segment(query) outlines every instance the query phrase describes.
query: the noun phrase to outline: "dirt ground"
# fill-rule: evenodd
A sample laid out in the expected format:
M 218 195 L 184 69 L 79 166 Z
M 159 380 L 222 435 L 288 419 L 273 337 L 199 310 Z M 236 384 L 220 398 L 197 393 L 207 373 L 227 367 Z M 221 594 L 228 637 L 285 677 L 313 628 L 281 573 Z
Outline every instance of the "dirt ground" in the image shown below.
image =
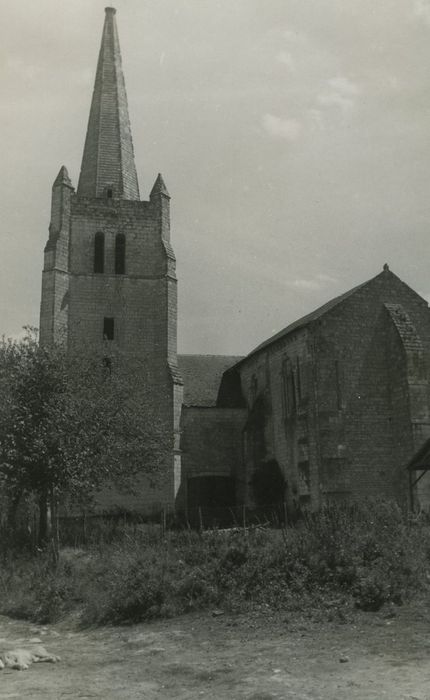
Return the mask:
M 98 698 L 105 700 L 173 698 L 177 700 L 210 699 L 265 700 L 298 698 L 302 700 L 357 700 L 365 698 L 372 700 L 430 700 L 430 608 L 422 604 L 398 610 L 396 614 L 362 614 L 349 623 L 318 623 L 261 613 L 245 616 L 197 614 L 150 624 L 80 631 L 69 622 L 42 628 L 0 616 L 0 648 L 10 649 L 16 646 L 30 647 L 39 639 L 48 650 L 62 657 L 58 664 L 37 664 L 23 672 L 7 669 L 0 672 L 0 697 L 38 700 Z

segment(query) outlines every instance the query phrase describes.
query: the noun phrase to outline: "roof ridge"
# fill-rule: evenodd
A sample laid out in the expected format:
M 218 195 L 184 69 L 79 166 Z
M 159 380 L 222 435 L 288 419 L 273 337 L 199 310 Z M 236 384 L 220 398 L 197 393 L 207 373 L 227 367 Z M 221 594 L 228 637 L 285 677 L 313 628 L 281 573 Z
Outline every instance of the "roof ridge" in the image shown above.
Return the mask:
M 343 293 L 329 300 L 320 306 L 284 327 L 284 328 L 254 348 L 246 357 L 250 357 L 264 348 L 292 332 L 306 326 L 316 320 L 317 320 L 340 304 L 348 299 L 362 288 L 382 275 L 389 274 L 395 276 L 385 265 L 383 271 L 371 278 L 355 286 Z
M 218 357 L 223 358 L 238 357 L 245 357 L 245 355 L 241 354 L 236 354 L 230 355 L 230 354 L 198 353 L 178 353 L 178 356 L 185 357 Z

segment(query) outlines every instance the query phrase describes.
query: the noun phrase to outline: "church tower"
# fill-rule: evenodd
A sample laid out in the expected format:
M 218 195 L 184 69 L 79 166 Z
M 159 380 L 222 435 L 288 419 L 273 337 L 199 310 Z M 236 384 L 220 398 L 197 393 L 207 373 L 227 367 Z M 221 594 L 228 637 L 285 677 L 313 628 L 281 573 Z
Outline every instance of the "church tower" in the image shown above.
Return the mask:
M 148 201 L 140 201 L 127 101 L 114 7 L 105 9 L 105 19 L 78 185 L 75 192 L 65 167 L 61 168 L 52 188 L 51 220 L 43 270 L 40 327 L 40 342 L 46 344 L 63 341 L 72 350 L 74 346 L 104 353 L 111 343 L 122 352 L 140 358 L 145 364 L 155 413 L 161 417 L 172 446 L 167 461 L 165 486 L 158 492 L 142 487 L 132 507 L 143 509 L 173 504 L 180 476 L 179 437 L 179 422 L 182 399 L 182 383 L 177 367 L 177 285 L 174 253 L 170 243 L 170 197 L 161 175 L 157 176 Z

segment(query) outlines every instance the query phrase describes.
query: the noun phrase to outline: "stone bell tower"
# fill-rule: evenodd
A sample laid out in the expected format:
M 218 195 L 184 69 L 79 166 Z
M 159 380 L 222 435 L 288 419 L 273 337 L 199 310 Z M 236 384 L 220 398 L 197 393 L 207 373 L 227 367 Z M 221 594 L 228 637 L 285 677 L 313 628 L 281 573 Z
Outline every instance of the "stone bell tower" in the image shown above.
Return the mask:
M 75 192 L 65 167 L 61 168 L 53 184 L 51 218 L 43 272 L 40 324 L 40 342 L 46 344 L 63 341 L 70 350 L 76 345 L 97 352 L 110 343 L 126 354 L 134 355 L 144 361 L 155 412 L 161 416 L 172 445 L 165 486 L 160 493 L 142 487 L 136 495 L 136 507 L 149 508 L 173 503 L 180 473 L 180 458 L 178 453 L 180 408 L 182 403 L 182 383 L 177 367 L 177 285 L 174 253 L 170 243 L 170 197 L 161 175 L 157 176 L 148 201 L 140 201 L 126 94 L 114 7 L 105 9 L 105 19 L 78 185 Z

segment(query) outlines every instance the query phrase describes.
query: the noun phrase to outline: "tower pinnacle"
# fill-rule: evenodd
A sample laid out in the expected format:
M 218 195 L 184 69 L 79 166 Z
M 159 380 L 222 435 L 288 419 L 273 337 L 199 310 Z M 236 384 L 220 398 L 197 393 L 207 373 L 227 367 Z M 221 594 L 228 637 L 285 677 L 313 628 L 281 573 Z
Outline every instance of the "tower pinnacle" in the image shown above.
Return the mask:
M 115 14 L 116 9 L 108 6 L 105 10 L 105 19 L 95 81 L 78 186 L 77 192 L 78 196 L 95 197 L 102 197 L 108 192 L 111 197 L 133 200 L 139 200 L 139 191 L 135 164 L 126 93 Z
M 150 194 L 150 198 L 160 194 L 166 196 L 170 200 L 170 196 L 161 174 L 159 173 L 154 184 Z

